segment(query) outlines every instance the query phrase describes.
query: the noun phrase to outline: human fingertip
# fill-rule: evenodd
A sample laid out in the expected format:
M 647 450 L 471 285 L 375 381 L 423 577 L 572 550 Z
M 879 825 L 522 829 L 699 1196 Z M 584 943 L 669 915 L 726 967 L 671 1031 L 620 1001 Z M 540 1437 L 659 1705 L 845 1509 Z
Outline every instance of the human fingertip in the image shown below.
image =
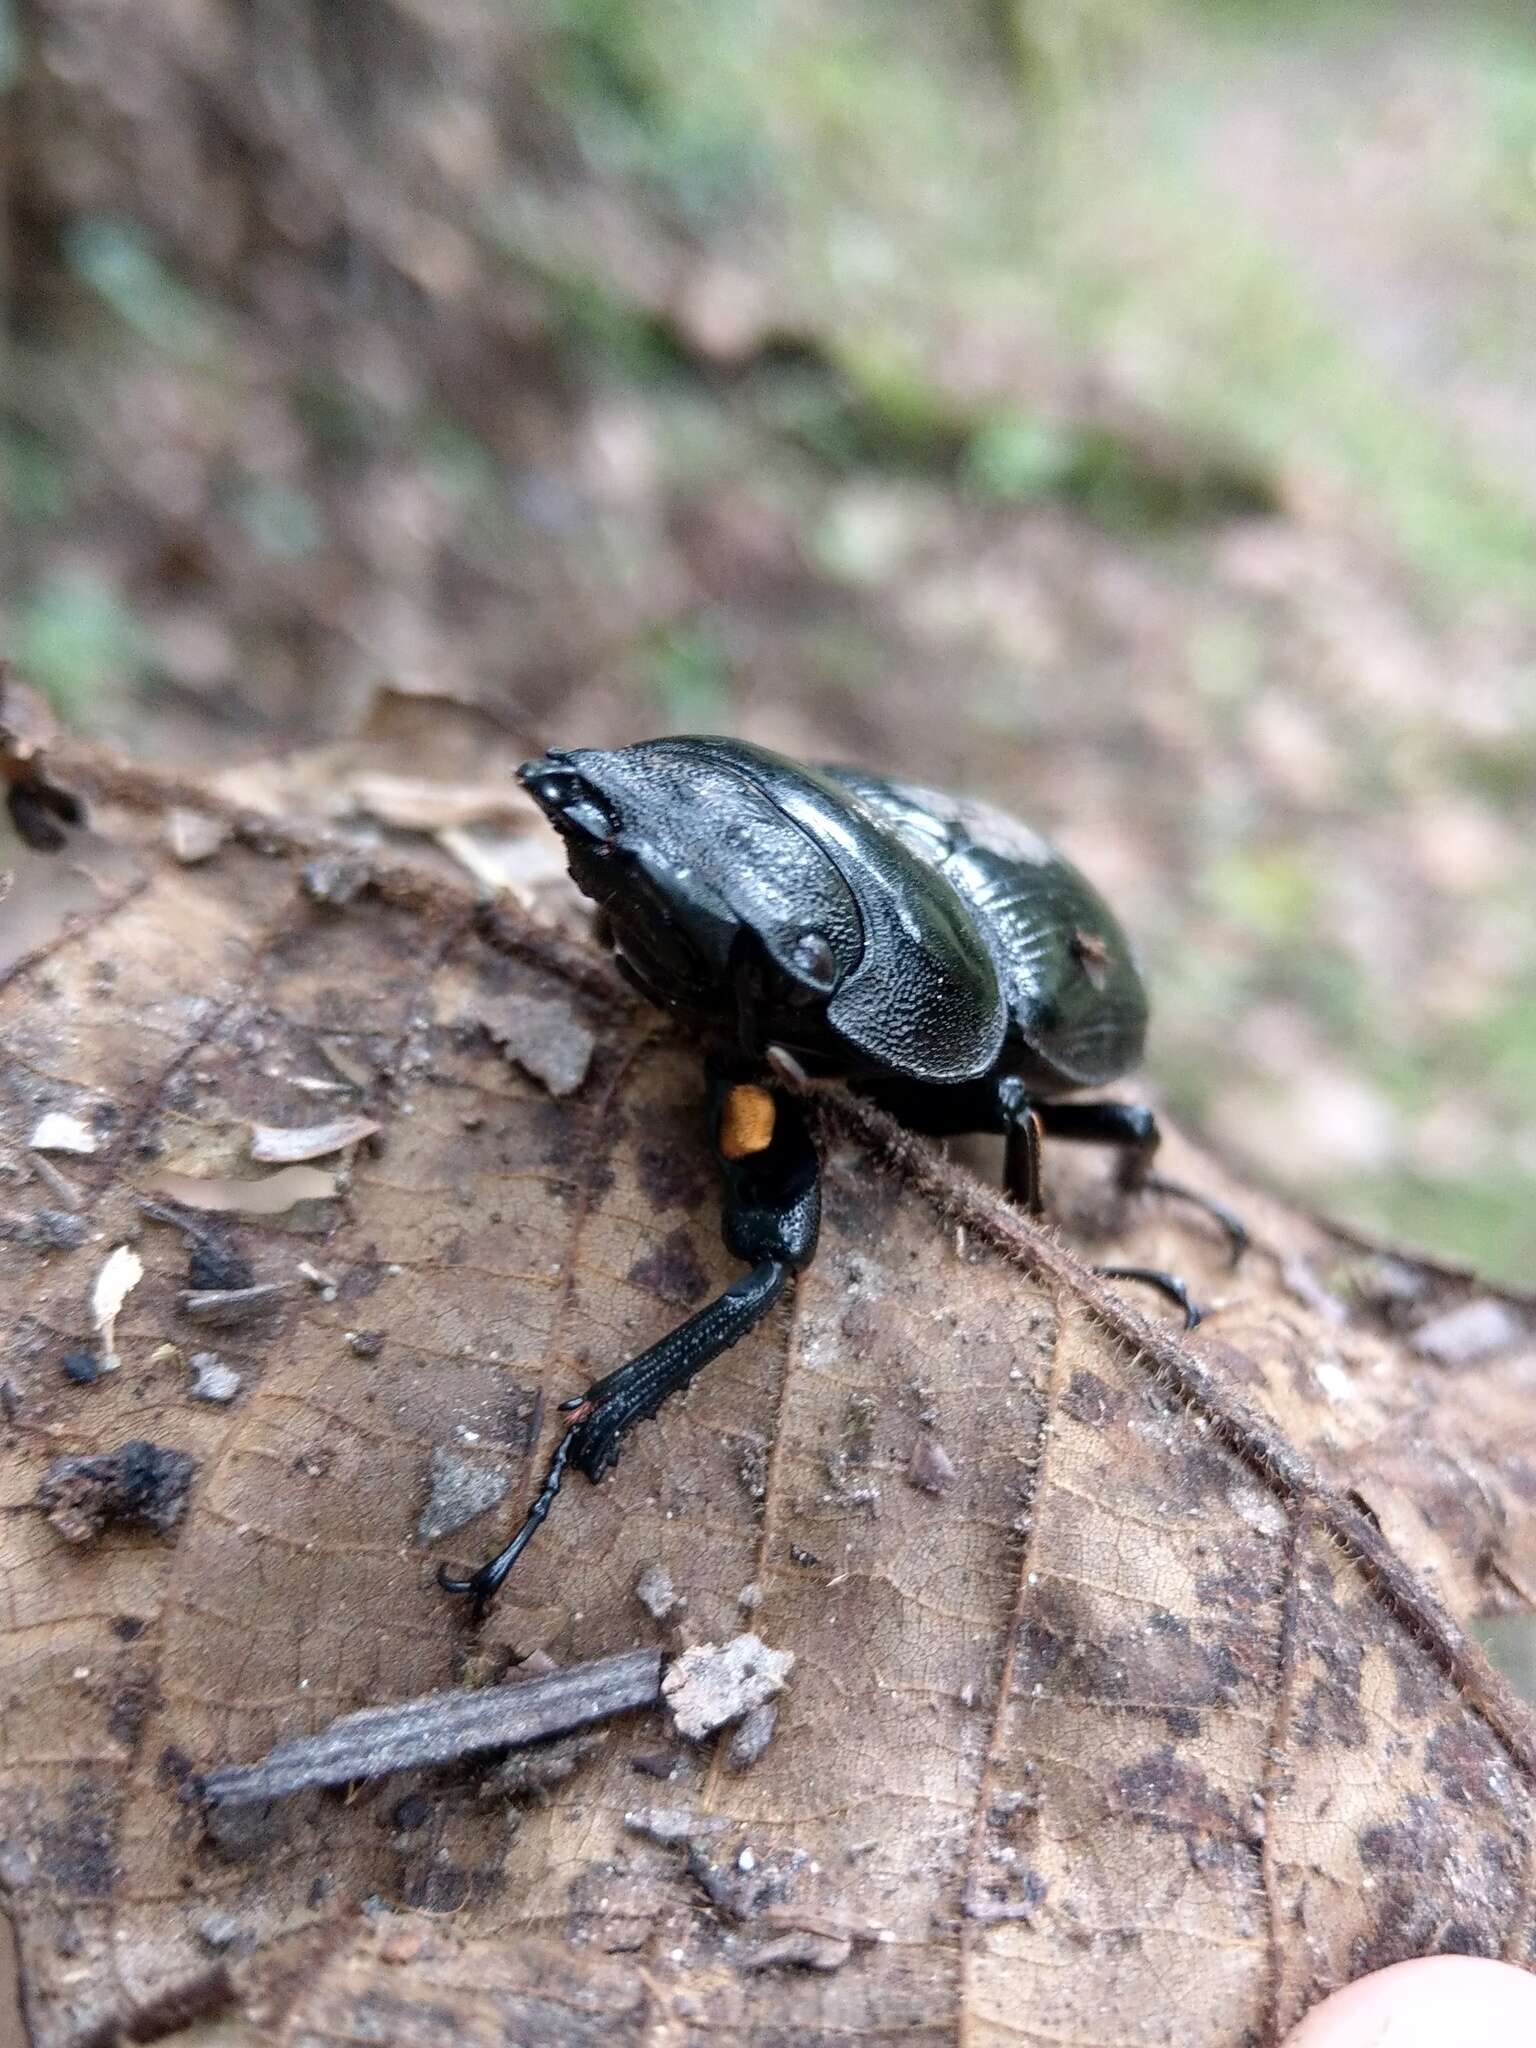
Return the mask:
M 1400 1963 L 1349 1984 L 1312 2009 L 1286 2038 L 1282 2048 L 1525 2048 L 1536 2039 L 1536 1975 L 1510 1964 L 1475 1957 L 1447 1955 Z

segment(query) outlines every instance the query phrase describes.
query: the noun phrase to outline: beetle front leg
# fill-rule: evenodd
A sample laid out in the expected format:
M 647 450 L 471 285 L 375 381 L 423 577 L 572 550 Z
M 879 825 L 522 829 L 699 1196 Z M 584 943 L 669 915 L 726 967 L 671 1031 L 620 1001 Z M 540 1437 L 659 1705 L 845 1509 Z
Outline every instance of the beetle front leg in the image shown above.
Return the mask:
M 1249 1234 L 1240 1219 L 1218 1201 L 1151 1171 L 1162 1138 L 1154 1113 L 1146 1106 L 1109 1102 L 1046 1101 L 1036 1106 L 1045 1133 L 1065 1140 L 1109 1145 L 1120 1152 L 1119 1180 L 1126 1192 L 1149 1192 L 1183 1200 L 1203 1210 L 1217 1223 L 1227 1238 L 1234 1265 L 1248 1246 Z
M 751 1265 L 749 1272 L 673 1331 L 561 1408 L 571 1419 L 552 1455 L 543 1485 L 511 1542 L 470 1576 L 460 1579 L 439 1570 L 443 1590 L 469 1596 L 473 1620 L 479 1619 L 553 1506 L 570 1465 L 594 1483 L 615 1464 L 630 1427 L 654 1414 L 669 1396 L 687 1386 L 702 1369 L 748 1334 L 768 1314 L 792 1277 L 811 1262 L 820 1222 L 820 1165 L 800 1104 L 778 1090 L 712 1078 L 711 1094 L 716 1150 L 727 1187 L 721 1230 L 728 1250 Z

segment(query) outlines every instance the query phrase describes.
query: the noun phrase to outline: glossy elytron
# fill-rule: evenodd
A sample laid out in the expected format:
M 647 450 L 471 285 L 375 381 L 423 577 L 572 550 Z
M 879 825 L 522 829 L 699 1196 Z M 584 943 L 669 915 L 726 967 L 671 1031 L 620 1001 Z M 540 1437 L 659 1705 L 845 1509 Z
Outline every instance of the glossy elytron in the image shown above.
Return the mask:
M 677 1329 L 565 1405 L 569 1421 L 528 1517 L 505 1549 L 467 1579 L 443 1579 L 482 1610 L 549 1511 L 571 1464 L 595 1481 L 615 1462 L 624 1434 L 756 1324 L 814 1255 L 820 1214 L 819 1162 L 799 1098 L 776 1081 L 788 1062 L 810 1075 L 843 1077 L 923 1132 L 1001 1132 L 1008 1192 L 1038 1208 L 1041 1133 L 1120 1147 L 1123 1185 L 1185 1194 L 1149 1174 L 1159 1132 L 1146 1108 L 1063 1099 L 1118 1078 L 1140 1058 L 1148 1015 L 1143 987 L 1126 935 L 1104 899 L 1065 856 L 1027 828 L 988 807 L 843 768 L 804 766 L 760 747 L 722 738 L 668 738 L 613 751 L 556 750 L 520 769 L 521 780 L 565 840 L 572 877 L 599 909 L 598 928 L 630 982 L 697 1038 L 705 1059 L 715 1148 L 724 1181 L 723 1236 L 751 1271 Z M 1104 1268 L 1106 1274 L 1156 1285 L 1196 1320 L 1180 1281 L 1142 1268 Z M 1206 1203 L 1240 1249 L 1241 1226 Z

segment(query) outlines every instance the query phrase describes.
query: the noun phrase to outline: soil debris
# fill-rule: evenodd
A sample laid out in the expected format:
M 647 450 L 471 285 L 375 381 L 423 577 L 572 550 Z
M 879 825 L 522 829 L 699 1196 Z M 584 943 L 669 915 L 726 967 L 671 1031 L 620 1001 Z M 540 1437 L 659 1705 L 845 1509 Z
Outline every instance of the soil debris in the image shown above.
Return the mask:
M 62 1368 L 66 1378 L 75 1384 L 86 1385 L 93 1384 L 101 1378 L 104 1370 L 101 1359 L 92 1351 L 78 1350 L 67 1354 L 62 1361 Z
M 226 1404 L 234 1400 L 242 1383 L 241 1375 L 213 1352 L 199 1352 L 190 1357 L 189 1365 L 194 1377 L 193 1398 L 210 1403 Z
M 417 1523 L 417 1541 L 427 1545 L 459 1530 L 501 1501 L 509 1489 L 508 1475 L 495 1467 L 465 1458 L 444 1446 L 433 1446 L 428 1469 L 428 1497 Z
M 665 1621 L 681 1604 L 669 1573 L 656 1562 L 650 1562 L 642 1568 L 636 1579 L 635 1593 L 642 1606 L 659 1622 Z
M 319 856 L 307 863 L 301 871 L 300 882 L 304 892 L 313 902 L 331 908 L 344 908 L 356 900 L 368 886 L 371 876 L 369 862 L 357 856 L 337 853 Z
M 1465 1303 L 1434 1318 L 1419 1327 L 1409 1339 L 1411 1348 L 1418 1355 L 1444 1367 L 1457 1368 L 1475 1365 L 1502 1352 L 1512 1350 L 1526 1340 L 1528 1332 L 1523 1321 L 1508 1303 L 1493 1297 L 1482 1297 Z
M 164 844 L 174 860 L 185 866 L 197 865 L 213 857 L 229 840 L 232 830 L 227 822 L 214 816 L 185 807 L 174 806 L 166 812 L 162 833 Z
M 254 1281 L 254 1270 L 248 1260 L 239 1254 L 217 1229 L 209 1227 L 174 1203 L 163 1203 L 141 1196 L 138 1200 L 139 1211 L 150 1220 L 166 1224 L 182 1233 L 189 1246 L 187 1283 L 190 1288 L 200 1290 L 226 1289 L 233 1290 L 249 1287 Z
M 189 1258 L 187 1279 L 189 1288 L 195 1291 L 241 1291 L 251 1287 L 256 1279 L 250 1261 L 213 1238 L 202 1238 L 196 1242 Z
M 80 1192 L 74 1185 L 46 1155 L 38 1153 L 30 1161 L 31 1171 L 47 1188 L 60 1208 L 72 1212 L 80 1210 L 83 1204 Z
M 30 1215 L 12 1214 L 0 1217 L 0 1239 L 44 1251 L 78 1249 L 90 1236 L 89 1224 L 83 1217 L 62 1210 L 40 1208 Z
M 237 1919 L 227 1912 L 211 1911 L 197 1921 L 195 1931 L 200 1941 L 213 1952 L 228 1950 L 240 1938 L 241 1928 Z
M 726 1831 L 730 1823 L 720 1816 L 698 1816 L 689 1808 L 650 1807 L 628 1810 L 623 1817 L 626 1830 L 664 1847 L 680 1847 L 716 1836 Z
M 662 1689 L 679 1732 L 693 1740 L 701 1739 L 770 1700 L 782 1690 L 795 1660 L 793 1653 L 772 1650 L 754 1634 L 744 1633 L 723 1646 L 707 1643 L 686 1650 L 670 1665 Z
M 334 1036 L 324 1036 L 317 1041 L 320 1052 L 340 1077 L 352 1087 L 362 1089 L 371 1087 L 376 1077 L 374 1071 L 355 1056 L 345 1040 Z
M 944 1447 L 930 1435 L 919 1436 L 914 1446 L 908 1470 L 909 1481 L 916 1489 L 936 1495 L 945 1491 L 959 1476 L 958 1469 Z
M 138 1523 L 167 1536 L 183 1516 L 196 1461 L 190 1454 L 135 1438 L 110 1454 L 93 1457 L 65 1457 L 53 1460 L 38 1487 L 34 1501 L 60 1535 L 75 1545 L 94 1542 L 112 1522 Z
M 0 781 L 12 823 L 22 842 L 36 852 L 56 852 L 67 842 L 65 828 L 86 823 L 85 809 L 78 798 L 52 780 L 46 765 L 46 750 L 58 740 L 57 724 L 47 704 L 37 693 L 15 682 L 6 663 L 0 661 Z
M 498 1795 L 546 1804 L 550 1791 L 572 1778 L 582 1763 L 604 1745 L 602 1735 L 573 1735 L 546 1742 L 514 1753 L 485 1776 L 479 1789 L 484 1796 Z
M 192 1209 L 260 1216 L 283 1214 L 302 1201 L 328 1199 L 336 1194 L 335 1175 L 309 1165 L 292 1165 L 258 1178 L 202 1177 L 171 1171 L 160 1172 L 152 1183 L 157 1191 Z
M 585 1080 L 597 1045 L 594 1033 L 582 1022 L 569 1003 L 557 997 L 514 995 L 480 1003 L 474 1015 L 503 1055 L 558 1099 L 573 1094 Z
M 796 1968 L 829 1973 L 842 1968 L 852 1954 L 853 1942 L 850 1936 L 824 1934 L 802 1929 L 780 1935 L 741 1959 L 739 1966 L 746 1971 L 753 1972 L 779 1968 Z
M 775 1702 L 768 1701 L 749 1710 L 733 1733 L 726 1755 L 726 1768 L 735 1774 L 752 1767 L 762 1756 L 772 1740 L 776 1725 L 778 1709 Z

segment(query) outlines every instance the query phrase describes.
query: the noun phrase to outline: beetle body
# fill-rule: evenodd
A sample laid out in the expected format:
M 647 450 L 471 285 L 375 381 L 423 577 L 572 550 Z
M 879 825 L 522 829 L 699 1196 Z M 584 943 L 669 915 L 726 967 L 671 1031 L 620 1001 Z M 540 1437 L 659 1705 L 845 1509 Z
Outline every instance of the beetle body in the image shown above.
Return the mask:
M 1006 1074 L 1047 1095 L 1105 1083 L 1128 1070 L 1141 1056 L 1148 1007 L 1128 941 L 1108 905 L 1078 869 L 1043 839 L 992 809 L 843 768 L 808 768 L 745 742 L 681 737 L 612 752 L 562 751 L 524 769 L 524 780 L 567 838 L 575 880 L 600 905 L 621 966 L 638 988 L 704 1038 L 759 1058 L 768 1044 L 784 1045 L 809 1069 L 876 1086 L 958 1087 Z
M 550 1511 L 569 1467 L 596 1481 L 614 1464 L 626 1433 L 762 1320 L 815 1254 L 820 1218 L 820 1161 L 803 1103 L 768 1080 L 777 1048 L 810 1074 L 846 1078 L 923 1132 L 1003 1134 L 1006 1189 L 1032 1209 L 1040 1207 L 1039 1154 L 1042 1133 L 1120 1147 L 1123 1184 L 1180 1193 L 1148 1174 L 1159 1136 L 1150 1111 L 1114 1103 L 1062 1099 L 1122 1075 L 1141 1054 L 1148 1006 L 1127 938 L 1103 898 L 1064 856 L 1028 829 L 988 808 L 842 768 L 809 768 L 760 747 L 721 738 L 667 738 L 617 750 L 558 750 L 521 768 L 521 780 L 565 840 L 573 879 L 599 909 L 599 928 L 631 983 L 697 1038 L 705 1055 L 714 1144 L 724 1186 L 722 1237 L 750 1271 L 658 1342 L 562 1405 L 568 1419 L 535 1500 L 508 1545 L 467 1578 L 439 1577 L 481 1613 Z M 1104 1274 L 1153 1284 L 1196 1319 L 1180 1281 L 1142 1268 L 1099 1268 Z M 1216 1210 L 1237 1246 L 1242 1227 Z

